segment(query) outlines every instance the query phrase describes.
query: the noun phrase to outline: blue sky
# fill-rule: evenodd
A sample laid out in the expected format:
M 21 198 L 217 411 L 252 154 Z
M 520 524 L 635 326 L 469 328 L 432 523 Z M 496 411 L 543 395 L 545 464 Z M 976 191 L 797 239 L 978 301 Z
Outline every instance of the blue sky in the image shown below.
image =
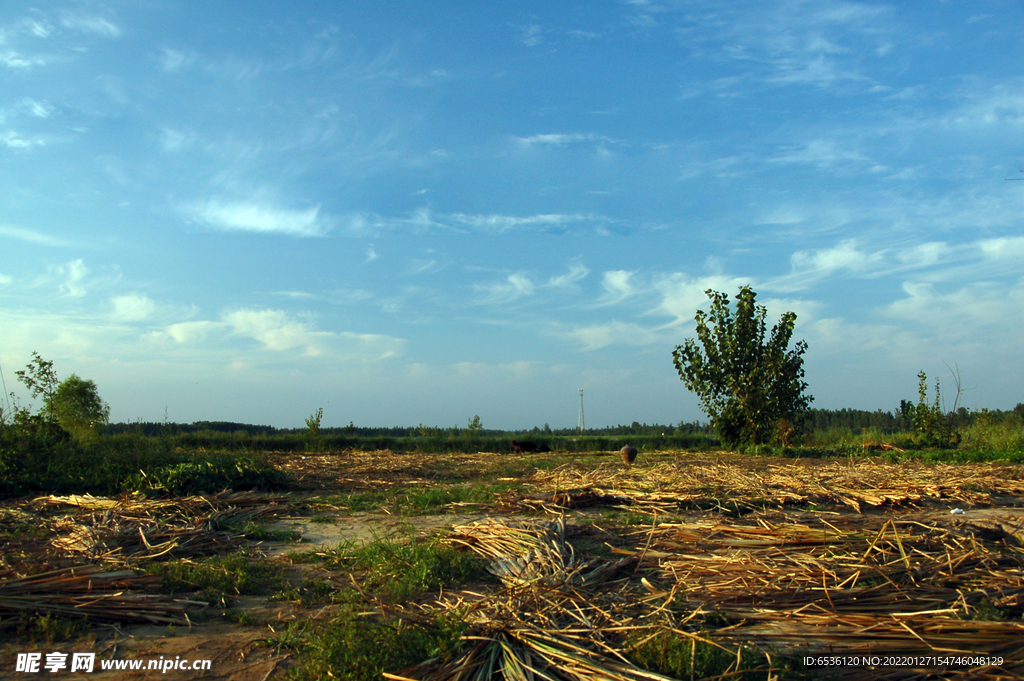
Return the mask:
M 0 4 L 0 361 L 9 390 L 33 350 L 53 361 L 62 379 L 73 372 L 96 381 L 116 420 L 229 420 L 293 427 L 322 405 L 325 425 L 463 425 L 477 413 L 488 428 L 576 425 L 581 386 L 589 425 L 704 419 L 672 367 L 671 350 L 693 334 L 693 317 L 708 288 L 730 292 L 751 283 L 774 320 L 786 309 L 798 313 L 796 337 L 807 340 L 806 373 L 817 408 L 889 409 L 916 396 L 918 370 L 952 383 L 946 364 L 960 366 L 967 407 L 1011 408 L 1021 400 L 1024 326 L 1024 181 L 1024 142 L 1024 4 L 1009 1 L 881 3 L 871 2 L 373 2 L 204 3 L 118 1 Z

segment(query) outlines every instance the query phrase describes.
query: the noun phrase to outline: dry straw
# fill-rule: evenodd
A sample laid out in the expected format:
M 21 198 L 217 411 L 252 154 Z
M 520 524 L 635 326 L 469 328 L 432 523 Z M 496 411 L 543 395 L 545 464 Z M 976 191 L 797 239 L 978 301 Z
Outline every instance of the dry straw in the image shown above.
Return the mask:
M 631 556 L 616 559 L 582 558 L 566 540 L 566 526 L 562 518 L 552 522 L 489 519 L 478 523 L 454 526 L 448 541 L 467 547 L 490 560 L 490 569 L 504 585 L 493 595 L 467 593 L 441 600 L 428 607 L 456 611 L 469 625 L 466 650 L 459 658 L 446 663 L 433 660 L 384 677 L 395 680 L 418 679 L 436 681 L 462 679 L 473 681 L 496 678 L 523 681 L 541 679 L 660 681 L 669 677 L 643 670 L 628 662 L 627 636 L 646 633 L 650 635 L 665 629 L 664 610 L 674 593 L 648 593 L 641 582 L 633 579 L 638 558 Z M 386 608 L 399 616 L 416 617 L 415 613 Z M 682 634 L 702 640 L 692 632 Z

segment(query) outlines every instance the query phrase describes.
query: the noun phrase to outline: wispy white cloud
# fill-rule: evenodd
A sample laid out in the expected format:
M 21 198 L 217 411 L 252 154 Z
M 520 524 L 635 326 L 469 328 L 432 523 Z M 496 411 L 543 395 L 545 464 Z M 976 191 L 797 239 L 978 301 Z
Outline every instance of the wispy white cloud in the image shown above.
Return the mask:
M 518 272 L 508 276 L 504 281 L 494 282 L 483 284 L 474 284 L 473 289 L 478 293 L 477 304 L 505 304 L 526 297 L 532 296 L 537 287 L 525 272 Z
M 161 51 L 160 61 L 160 65 L 163 70 L 168 73 L 176 73 L 186 69 L 195 63 L 198 57 L 195 52 L 187 52 L 166 48 Z
M 270 234 L 275 233 L 303 237 L 321 236 L 327 232 L 327 225 L 324 219 L 320 217 L 320 206 L 304 210 L 288 209 L 262 203 L 240 201 L 232 202 L 223 202 L 217 199 L 211 199 L 207 202 L 189 207 L 187 211 L 193 219 L 223 231 L 235 231 Z
M 531 47 L 535 46 L 541 43 L 543 39 L 543 32 L 542 27 L 535 25 L 522 26 L 516 27 L 518 41 L 524 45 Z
M 317 297 L 310 292 L 294 290 L 288 291 L 276 291 L 271 294 L 273 295 L 296 299 L 314 299 Z
M 54 110 L 54 106 L 46 101 L 42 102 L 29 98 L 24 98 L 18 103 L 18 109 L 31 116 L 44 119 L 49 118 Z
M 616 305 L 636 295 L 638 290 L 630 283 L 635 272 L 621 270 L 603 272 L 602 286 L 606 293 L 600 300 L 598 304 L 602 306 L 607 305 Z
M 413 276 L 426 273 L 431 273 L 436 272 L 442 269 L 442 266 L 436 261 L 438 260 L 432 258 L 428 260 L 415 258 L 411 260 L 411 267 L 408 273 L 408 276 Z
M 793 253 L 790 259 L 793 271 L 763 282 L 768 289 L 778 291 L 797 291 L 812 287 L 829 278 L 838 276 L 869 279 L 891 276 L 914 274 L 919 282 L 994 281 L 1000 277 L 1020 271 L 1024 266 L 1024 237 L 1001 237 L 992 239 L 983 239 L 956 244 L 934 241 L 912 244 L 902 244 L 866 249 L 855 240 L 849 239 L 830 247 Z
M 758 283 L 750 278 L 743 278 L 721 274 L 693 278 L 683 273 L 672 273 L 659 276 L 654 283 L 654 288 L 661 297 L 660 301 L 651 313 L 674 317 L 676 324 L 692 322 L 696 309 L 709 305 L 709 299 L 704 292 L 709 289 L 726 293 L 732 297 L 742 286 L 751 285 L 757 291 Z
M 862 56 L 866 49 L 880 57 L 891 52 L 897 32 L 889 8 L 841 0 L 821 2 L 800 1 L 760 6 L 755 10 L 721 9 L 691 14 L 679 25 L 680 40 L 699 56 L 742 62 L 748 69 L 759 66 L 729 88 L 744 87 L 806 85 L 829 89 L 855 87 L 866 91 L 877 86 L 868 75 Z
M 0 236 L 45 246 L 63 247 L 69 244 L 63 240 L 38 232 L 32 230 L 2 225 L 0 225 Z
M 985 239 L 977 242 L 977 247 L 985 258 L 991 260 L 1015 260 L 1024 265 L 1024 237 L 1002 237 L 993 239 Z
M 508 378 L 519 380 L 530 378 L 536 376 L 541 368 L 540 362 L 532 361 L 514 361 L 490 364 L 477 362 L 458 362 L 451 367 L 455 377 L 462 379 L 473 379 L 474 384 L 481 378 L 489 379 Z M 418 367 L 418 370 L 423 371 L 424 367 Z M 439 371 L 444 372 L 444 368 Z
M 563 234 L 572 232 L 601 233 L 610 225 L 616 225 L 617 221 L 601 214 L 540 214 L 524 216 L 497 214 L 436 213 L 422 206 L 406 216 L 387 216 L 368 211 L 324 218 L 325 228 L 329 225 L 331 231 L 353 237 L 370 238 L 399 233 L 428 234 L 432 233 L 461 234 L 471 233 L 486 234 L 499 234 L 529 232 L 553 234 Z M 193 212 L 197 213 L 205 206 L 193 207 Z
M 265 67 L 264 63 L 259 60 L 242 59 L 233 55 L 229 55 L 216 61 L 210 61 L 204 64 L 205 71 L 215 77 L 242 83 L 251 83 L 257 80 L 263 72 Z
M 580 343 L 584 351 L 591 351 L 614 345 L 644 346 L 659 344 L 667 344 L 671 342 L 670 337 L 666 332 L 665 327 L 646 327 L 635 323 L 613 320 L 609 322 L 566 329 L 556 329 L 553 333 L 558 337 Z
M 307 355 L 314 356 L 323 353 L 317 342 L 322 332 L 313 331 L 308 325 L 291 319 L 284 311 L 268 309 L 261 310 L 249 309 L 242 309 L 224 314 L 223 319 L 235 334 L 253 338 L 264 344 L 267 349 L 280 351 L 303 347 Z
M 0 132 L 0 144 L 12 149 L 30 149 L 37 146 L 44 146 L 46 143 L 42 137 L 28 138 L 21 136 L 18 132 L 11 130 Z
M 187 321 L 172 324 L 167 326 L 162 333 L 177 343 L 189 345 L 205 341 L 210 333 L 227 327 L 223 322 L 207 321 Z
M 156 310 L 156 303 L 148 297 L 142 294 L 128 294 L 111 298 L 113 309 L 110 317 L 115 321 L 128 322 L 142 321 L 150 318 Z
M 18 23 L 18 28 L 22 31 L 36 38 L 47 38 L 54 30 L 53 26 L 49 21 L 44 18 L 37 18 L 27 17 Z
M 0 63 L 12 69 L 28 69 L 35 66 L 42 66 L 48 62 L 44 57 L 30 56 L 25 56 L 13 50 L 0 53 Z
M 859 248 L 854 240 L 846 240 L 833 247 L 810 252 L 806 251 L 798 251 L 791 256 L 791 262 L 794 270 L 801 272 L 812 272 L 820 276 L 827 276 L 839 270 L 843 270 L 854 274 L 864 274 L 870 272 L 876 272 L 881 268 L 887 265 L 884 251 L 877 251 L 869 254 Z
M 0 285 L 6 285 L 10 284 L 14 280 L 10 276 L 0 273 Z
M 83 282 L 89 271 L 80 258 L 65 264 L 48 267 L 49 274 L 60 281 L 58 287 L 61 292 L 72 298 L 79 298 L 85 296 L 87 292 L 84 286 Z
M 193 145 L 198 136 L 193 132 L 176 130 L 168 128 L 164 128 L 160 134 L 160 145 L 163 151 L 170 153 L 177 153 Z
M 522 217 L 496 214 L 486 215 L 469 215 L 461 213 L 456 213 L 449 216 L 454 226 L 465 226 L 477 230 L 490 233 L 501 233 L 524 230 L 555 232 L 561 232 L 576 224 L 583 223 L 606 223 L 607 219 L 597 215 L 573 214 L 542 214 Z
M 298 352 L 301 357 L 316 358 L 325 361 L 343 361 L 347 360 L 370 361 L 392 358 L 403 354 L 406 344 L 404 339 L 376 334 L 364 334 L 345 331 L 324 331 L 316 329 L 311 323 L 297 319 L 286 311 L 278 309 L 237 308 L 223 313 L 218 320 L 197 320 L 173 323 L 147 336 L 152 340 L 168 339 L 185 346 L 205 345 L 209 352 L 224 352 L 232 350 L 231 339 L 249 339 L 257 341 L 267 351 L 286 354 Z
M 572 286 L 589 275 L 590 270 L 585 266 L 578 262 L 572 264 L 566 274 L 550 277 L 546 286 L 553 288 L 563 288 Z
M 528 273 L 521 271 L 508 275 L 505 280 L 480 284 L 474 284 L 473 288 L 478 295 L 473 304 L 485 304 L 490 305 L 511 303 L 520 299 L 532 297 L 543 292 L 552 292 L 570 290 L 576 290 L 576 284 L 589 275 L 590 269 L 578 262 L 570 264 L 568 271 L 564 274 L 550 276 L 546 282 L 540 283 L 535 283 Z
M 64 11 L 61 17 L 61 24 L 66 28 L 85 33 L 89 33 L 105 37 L 114 38 L 120 37 L 121 33 L 121 29 L 110 21 L 102 17 L 80 13 Z
M 620 142 L 609 137 L 592 133 L 550 133 L 548 134 L 540 134 L 524 137 L 514 137 L 517 143 L 525 147 L 536 146 L 555 146 L 560 147 L 579 142 L 594 142 L 620 144 Z
M 769 159 L 771 163 L 788 164 L 804 164 L 824 168 L 834 167 L 840 164 L 877 165 L 861 150 L 855 147 L 849 147 L 845 146 L 837 140 L 813 139 L 777 153 Z
M 956 95 L 960 106 L 942 116 L 937 120 L 943 127 L 979 131 L 1024 128 L 1024 78 L 1015 78 L 1008 82 L 1001 82 L 993 85 L 972 82 L 962 88 Z
M 927 242 L 896 250 L 894 255 L 895 261 L 910 268 L 923 268 L 935 266 L 948 259 L 955 253 L 955 249 L 943 242 Z M 878 260 L 873 255 L 872 260 Z
M 906 296 L 885 306 L 882 311 L 885 317 L 903 325 L 912 325 L 920 334 L 949 345 L 957 345 L 967 351 L 981 353 L 986 346 L 993 352 L 1001 353 L 1010 348 L 1019 349 L 1019 339 L 1024 332 L 1024 285 L 1020 282 L 1008 286 L 1002 283 L 978 282 L 944 291 L 931 284 L 907 281 L 902 285 Z

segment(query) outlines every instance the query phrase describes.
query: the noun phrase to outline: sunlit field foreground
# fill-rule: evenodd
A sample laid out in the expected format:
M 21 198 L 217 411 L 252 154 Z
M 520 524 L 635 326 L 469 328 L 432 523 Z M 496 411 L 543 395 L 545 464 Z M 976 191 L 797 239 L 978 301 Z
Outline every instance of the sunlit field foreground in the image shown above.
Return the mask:
M 12 667 L 16 651 L 74 649 L 119 656 L 202 655 L 222 661 L 221 678 L 492 678 L 637 679 L 676 678 L 819 678 L 825 671 L 841 678 L 1011 678 L 1024 673 L 1024 503 L 1024 466 L 1010 463 L 887 462 L 879 458 L 771 458 L 728 453 L 644 452 L 632 467 L 610 453 L 568 454 L 346 452 L 266 456 L 276 473 L 275 489 L 155 496 L 31 495 L 8 500 L 0 508 L 0 627 L 7 644 L 0 664 Z M 858 665 L 824 669 L 825 657 L 856 656 Z

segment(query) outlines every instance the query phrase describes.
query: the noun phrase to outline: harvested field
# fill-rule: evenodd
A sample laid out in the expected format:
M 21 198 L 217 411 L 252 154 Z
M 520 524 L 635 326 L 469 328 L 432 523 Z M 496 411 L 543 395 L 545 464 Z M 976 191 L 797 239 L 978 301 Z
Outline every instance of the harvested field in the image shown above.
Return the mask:
M 389 678 L 487 678 L 501 670 L 514 676 L 532 669 L 561 678 L 663 679 L 633 663 L 644 644 L 665 633 L 690 645 L 742 651 L 745 678 L 814 678 L 820 670 L 804 666 L 804 656 L 917 657 L 905 666 L 878 664 L 829 669 L 843 679 L 1024 678 L 1024 467 L 1018 465 L 890 463 L 880 460 L 784 460 L 721 454 L 642 454 L 631 468 L 612 457 L 346 453 L 281 457 L 279 466 L 293 476 L 290 493 L 241 492 L 167 499 L 44 496 L 0 503 L 0 631 L 13 632 L 22 612 L 47 612 L 83 619 L 95 626 L 93 650 L 114 638 L 122 655 L 143 656 L 160 648 L 148 638 L 131 638 L 135 623 L 175 623 L 175 636 L 203 641 L 202 648 L 235 645 L 222 629 L 262 627 L 272 648 L 284 623 L 330 616 L 332 604 L 246 602 L 259 622 L 231 625 L 214 615 L 218 633 L 211 637 L 211 609 L 200 606 L 192 593 L 164 593 L 145 566 L 170 561 L 194 562 L 244 549 L 251 560 L 283 565 L 295 586 L 315 573 L 333 585 L 360 584 L 361 573 L 296 563 L 287 556 L 304 548 L 287 536 L 271 536 L 272 552 L 252 528 L 281 527 L 288 522 L 349 528 L 332 536 L 359 543 L 410 521 L 414 534 L 438 534 L 449 544 L 485 558 L 497 582 L 442 590 L 402 603 L 363 591 L 364 610 L 387 622 L 423 622 L 455 612 L 467 625 L 462 650 L 449 659 L 389 671 Z M 260 654 L 268 679 L 283 677 L 299 653 L 277 643 L 280 655 Z M 6 645 L 0 660 L 0 678 L 31 644 Z M 233 676 L 224 647 L 217 678 L 248 678 L 240 666 Z

